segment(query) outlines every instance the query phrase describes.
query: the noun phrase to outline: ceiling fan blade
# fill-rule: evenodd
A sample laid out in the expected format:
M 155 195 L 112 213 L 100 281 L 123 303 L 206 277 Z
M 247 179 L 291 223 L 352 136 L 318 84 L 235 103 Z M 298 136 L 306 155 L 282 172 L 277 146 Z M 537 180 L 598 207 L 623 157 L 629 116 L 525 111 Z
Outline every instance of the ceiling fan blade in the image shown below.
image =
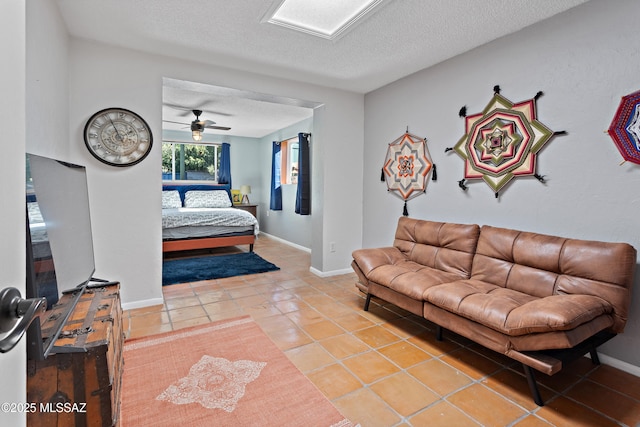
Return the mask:
M 164 103 L 163 105 L 170 108 L 182 111 L 177 115 L 181 116 L 185 116 L 193 114 L 192 112 L 193 108 L 185 107 L 180 105 Z
M 190 123 L 179 122 L 168 120 L 161 120 L 164 122 L 168 123 L 179 124 L 188 126 L 189 124 Z
M 205 126 L 205 128 L 209 129 L 224 130 L 226 130 L 224 131 L 232 129 L 230 127 L 216 126 Z

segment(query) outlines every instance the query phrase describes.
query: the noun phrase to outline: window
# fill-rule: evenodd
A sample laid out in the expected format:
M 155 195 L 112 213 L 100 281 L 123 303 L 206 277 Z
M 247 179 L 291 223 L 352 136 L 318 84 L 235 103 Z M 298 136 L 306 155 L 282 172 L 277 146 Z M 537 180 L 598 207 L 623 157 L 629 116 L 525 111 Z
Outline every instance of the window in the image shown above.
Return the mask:
M 163 141 L 162 146 L 162 176 L 163 180 L 218 181 L 218 170 L 220 165 L 221 145 L 217 144 L 204 144 L 184 143 Z
M 281 142 L 281 172 L 280 176 L 281 180 L 281 184 L 296 184 L 298 180 L 298 155 L 299 145 L 298 136 Z

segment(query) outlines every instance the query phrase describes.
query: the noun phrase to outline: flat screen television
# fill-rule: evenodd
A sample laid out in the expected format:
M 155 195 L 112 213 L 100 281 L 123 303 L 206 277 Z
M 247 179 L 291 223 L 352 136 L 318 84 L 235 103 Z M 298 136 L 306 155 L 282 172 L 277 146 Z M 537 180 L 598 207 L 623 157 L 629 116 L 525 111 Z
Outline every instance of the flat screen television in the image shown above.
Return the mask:
M 26 164 L 27 177 L 26 182 L 26 210 L 27 214 L 26 243 L 27 267 L 26 294 L 28 298 L 46 297 L 48 310 L 56 303 L 63 292 L 73 290 L 80 298 L 84 286 L 92 279 L 95 269 L 87 180 L 85 167 L 37 155 L 27 153 Z M 40 358 L 48 355 L 60 331 L 76 303 L 70 305 L 69 312 L 59 318 L 59 331 L 44 338 L 39 337 L 40 331 L 39 322 L 34 322 L 27 333 L 29 355 Z

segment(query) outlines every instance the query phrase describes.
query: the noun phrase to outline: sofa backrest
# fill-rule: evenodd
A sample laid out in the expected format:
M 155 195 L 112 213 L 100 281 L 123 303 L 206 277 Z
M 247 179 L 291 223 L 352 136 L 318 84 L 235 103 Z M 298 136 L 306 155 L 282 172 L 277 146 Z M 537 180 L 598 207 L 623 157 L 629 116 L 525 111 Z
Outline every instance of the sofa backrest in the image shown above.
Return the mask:
M 625 243 L 610 243 L 572 239 L 488 226 L 482 226 L 470 277 L 496 285 L 540 297 L 558 294 L 579 294 L 599 296 L 610 303 L 614 308 L 614 324 L 612 329 L 616 332 L 622 332 L 627 319 L 636 265 L 636 251 L 632 246 Z
M 394 245 L 410 260 L 422 265 L 457 274 L 464 277 L 469 277 L 471 270 L 472 262 L 480 230 L 479 226 L 474 224 L 460 224 L 436 222 L 414 219 L 403 216 L 399 218 L 395 236 Z

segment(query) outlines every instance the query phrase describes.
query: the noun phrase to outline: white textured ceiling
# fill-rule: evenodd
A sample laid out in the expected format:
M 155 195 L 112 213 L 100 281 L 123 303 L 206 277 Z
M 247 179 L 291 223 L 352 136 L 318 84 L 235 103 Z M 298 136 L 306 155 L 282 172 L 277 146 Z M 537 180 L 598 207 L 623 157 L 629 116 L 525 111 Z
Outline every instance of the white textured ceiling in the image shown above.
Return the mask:
M 363 93 L 371 91 L 422 69 L 438 63 L 587 1 L 577 0 L 384 0 L 377 10 L 336 40 L 326 40 L 265 22 L 267 12 L 273 10 L 280 0 L 56 0 L 69 32 L 73 36 L 119 46 L 252 72 L 258 70 L 262 74 Z M 226 127 L 223 115 L 211 119 Z M 211 97 L 213 111 L 218 108 Z

